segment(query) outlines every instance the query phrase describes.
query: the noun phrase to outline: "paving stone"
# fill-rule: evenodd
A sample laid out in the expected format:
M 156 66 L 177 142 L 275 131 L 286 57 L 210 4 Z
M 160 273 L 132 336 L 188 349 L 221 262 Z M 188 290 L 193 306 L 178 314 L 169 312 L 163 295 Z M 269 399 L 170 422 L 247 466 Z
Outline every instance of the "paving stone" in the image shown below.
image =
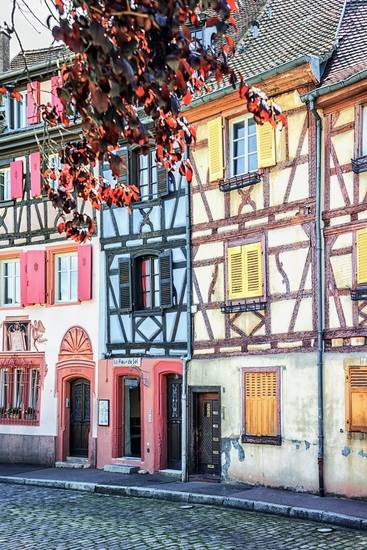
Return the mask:
M 95 550 L 249 550 L 314 549 L 367 550 L 367 532 L 342 528 L 333 525 L 331 534 L 322 534 L 316 530 L 327 525 L 296 518 L 262 514 L 258 512 L 197 504 L 183 509 L 182 502 L 100 494 L 88 492 L 79 492 L 28 485 L 2 484 L 0 488 L 0 550 L 77 550 L 82 549 Z

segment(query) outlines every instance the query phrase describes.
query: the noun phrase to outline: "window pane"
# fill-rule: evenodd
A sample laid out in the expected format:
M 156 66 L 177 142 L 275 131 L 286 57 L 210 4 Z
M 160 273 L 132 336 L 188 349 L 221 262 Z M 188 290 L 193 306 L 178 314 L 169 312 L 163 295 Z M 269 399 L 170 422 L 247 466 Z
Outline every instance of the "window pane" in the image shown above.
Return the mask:
M 245 167 L 244 158 L 242 157 L 243 158 L 234 159 L 233 164 L 233 175 L 239 175 L 244 173 L 245 171 Z
M 2 262 L 1 272 L 2 280 L 1 284 L 2 288 L 2 305 L 12 305 L 19 304 L 20 287 L 19 266 L 19 260 L 14 260 L 12 261 L 6 261 Z
M 257 151 L 257 145 L 256 134 L 251 135 L 253 136 L 249 136 L 248 141 L 248 152 L 249 154 L 253 153 Z
M 243 121 L 236 123 L 233 126 L 233 140 L 242 139 L 245 137 L 245 122 Z
M 78 282 L 77 271 L 72 271 L 71 273 L 70 292 L 70 300 L 72 301 L 76 301 L 78 297 Z
M 238 140 L 240 141 L 235 141 L 233 145 L 233 156 L 236 157 L 244 156 L 245 152 L 245 141 L 243 140 Z
M 249 172 L 256 171 L 258 167 L 257 164 L 257 153 L 255 153 L 250 155 L 249 154 L 248 163 L 248 168 Z

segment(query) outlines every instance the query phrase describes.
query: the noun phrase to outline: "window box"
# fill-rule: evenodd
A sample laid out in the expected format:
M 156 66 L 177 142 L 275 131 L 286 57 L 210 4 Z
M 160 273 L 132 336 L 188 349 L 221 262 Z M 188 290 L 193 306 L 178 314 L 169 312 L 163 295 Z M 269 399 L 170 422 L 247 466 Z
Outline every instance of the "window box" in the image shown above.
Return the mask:
M 367 286 L 361 286 L 354 289 L 351 289 L 351 297 L 352 301 L 367 300 Z
M 367 171 L 367 155 L 354 159 L 352 159 L 352 168 L 353 172 L 359 174 Z
M 246 312 L 266 310 L 267 302 L 263 300 L 260 301 L 252 302 L 246 302 L 238 304 L 224 304 L 226 303 L 221 304 L 221 312 L 227 314 L 242 312 Z
M 257 184 L 261 181 L 261 177 L 259 172 L 251 172 L 253 173 L 244 174 L 239 176 L 235 176 L 219 182 L 219 189 L 223 192 L 227 192 L 244 188 Z

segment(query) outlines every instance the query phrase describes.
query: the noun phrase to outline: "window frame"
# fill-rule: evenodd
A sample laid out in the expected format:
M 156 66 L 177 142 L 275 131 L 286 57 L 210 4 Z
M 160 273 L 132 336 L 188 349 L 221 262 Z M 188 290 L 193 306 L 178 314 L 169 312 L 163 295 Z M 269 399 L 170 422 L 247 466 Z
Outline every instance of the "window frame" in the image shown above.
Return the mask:
M 255 235 L 250 237 L 232 240 L 225 242 L 224 248 L 225 260 L 224 281 L 225 303 L 231 305 L 237 304 L 260 303 L 267 301 L 267 275 L 268 277 L 266 260 L 267 242 L 265 234 Z M 229 298 L 229 272 L 228 253 L 228 249 L 233 247 L 256 243 L 257 242 L 261 242 L 262 250 L 262 282 L 263 292 L 262 296 L 256 297 L 245 297 L 233 299 Z
M 27 118 L 27 91 L 25 90 L 20 91 L 23 97 L 22 101 L 18 101 L 8 95 L 6 103 L 6 113 L 7 127 L 8 131 L 17 131 L 28 127 Z M 21 111 L 14 110 L 14 105 L 21 106 Z M 13 110 L 13 123 L 11 126 L 11 118 L 12 108 Z
M 241 370 L 241 386 L 240 384 L 241 392 L 241 439 L 242 443 L 265 444 L 279 446 L 282 444 L 282 418 L 281 407 L 282 403 L 281 394 L 281 367 L 278 366 L 274 367 L 243 367 Z M 254 373 L 276 373 L 276 378 L 277 420 L 278 429 L 276 436 L 262 435 L 258 436 L 246 433 L 246 389 L 245 385 L 246 375 L 247 372 Z
M 160 278 L 159 259 L 159 255 L 151 254 L 143 254 L 134 258 L 134 269 L 135 277 L 132 278 L 135 282 L 134 287 L 134 298 L 135 311 L 146 311 L 159 310 L 161 301 L 160 290 Z M 150 263 L 150 268 L 154 267 L 149 276 L 151 288 L 150 297 L 151 295 L 151 306 L 146 306 L 142 305 L 144 301 L 143 278 L 141 269 L 143 262 L 148 260 Z M 153 271 L 156 264 L 157 266 L 157 271 Z M 158 303 L 156 303 L 156 299 L 158 299 Z M 157 282 L 157 289 L 155 285 Z
M 249 155 L 248 150 L 248 129 L 249 121 L 254 119 L 251 114 L 247 114 L 238 116 L 228 119 L 227 124 L 228 148 L 228 159 L 226 179 L 241 178 L 257 174 L 259 170 L 258 163 L 257 138 L 257 128 L 254 120 L 256 147 L 256 169 L 249 171 L 249 164 L 248 159 Z M 237 174 L 234 173 L 234 125 L 242 121 L 245 121 L 245 150 L 244 154 L 245 166 L 244 172 Z
M 0 255 L 0 309 L 6 309 L 19 308 L 22 306 L 21 293 L 21 275 L 20 254 L 13 254 L 15 255 L 3 256 Z M 19 265 L 18 272 L 18 277 L 16 274 L 14 279 L 18 279 L 18 288 L 19 302 L 13 304 L 4 302 L 4 290 L 5 278 L 3 274 L 4 264 L 6 263 L 16 263 Z M 13 287 L 15 284 L 13 282 Z
M 159 199 L 158 178 L 158 172 L 159 168 L 157 162 L 152 160 L 156 153 L 156 150 L 153 146 L 150 150 L 148 155 L 144 155 L 136 148 L 129 149 L 129 167 L 131 167 L 131 172 L 132 176 L 131 181 L 135 181 L 139 191 L 139 203 L 143 203 Z M 140 175 L 142 170 L 148 170 L 148 194 L 143 197 L 141 193 Z M 148 159 L 147 168 L 140 168 L 140 162 L 141 156 Z M 156 180 L 154 183 L 152 176 L 152 172 L 155 168 L 156 174 Z M 155 185 L 155 194 L 153 191 Z
M 1 190 L 0 193 L 0 203 L 2 202 L 6 202 L 11 200 L 11 179 L 10 175 L 11 173 L 10 166 L 3 166 L 1 167 L 0 168 L 0 175 L 3 174 L 7 174 L 7 179 L 4 175 L 4 198 L 1 198 Z M 0 185 L 0 190 L 1 188 L 1 183 Z
M 71 244 L 66 244 L 59 246 L 50 247 L 46 248 L 46 256 L 47 260 L 46 269 L 46 306 L 67 306 L 80 303 L 78 296 L 76 300 L 72 302 L 60 302 L 56 301 L 56 288 L 55 284 L 56 280 L 55 261 L 55 256 L 59 255 L 75 253 L 78 257 L 78 245 L 73 243 Z
M 53 255 L 54 267 L 54 294 L 55 304 L 65 304 L 76 303 L 78 300 L 78 251 L 70 251 L 68 252 L 63 252 L 57 253 L 57 252 Z M 67 278 L 67 283 L 68 299 L 64 300 L 58 298 L 60 288 L 59 275 L 60 271 L 58 267 L 58 262 L 59 258 L 69 258 L 68 265 L 68 269 L 66 270 Z M 71 295 L 72 289 L 72 273 L 76 273 L 76 294 L 75 298 Z M 72 258 L 76 258 L 76 270 L 72 270 Z
M 357 142 L 360 141 L 360 154 L 357 156 L 363 157 L 367 156 L 367 103 L 365 103 L 360 106 L 361 112 L 361 133 L 360 140 L 356 140 Z

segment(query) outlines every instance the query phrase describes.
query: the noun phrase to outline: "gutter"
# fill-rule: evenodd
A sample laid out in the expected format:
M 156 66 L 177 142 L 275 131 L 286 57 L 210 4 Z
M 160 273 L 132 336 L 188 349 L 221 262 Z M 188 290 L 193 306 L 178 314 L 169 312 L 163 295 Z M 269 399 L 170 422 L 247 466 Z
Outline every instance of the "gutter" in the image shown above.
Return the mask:
M 326 94 L 331 93 L 340 89 L 351 85 L 359 82 L 367 78 L 367 69 L 366 69 L 352 76 L 342 80 L 334 84 L 332 84 L 318 88 L 300 97 L 303 102 L 311 102 L 315 99 Z
M 324 327 L 323 294 L 324 289 L 323 270 L 323 253 L 322 230 L 322 166 L 321 162 L 322 142 L 322 120 L 317 110 L 316 103 L 312 100 L 308 105 L 309 111 L 313 114 L 316 124 L 316 220 L 315 228 L 316 230 L 316 263 L 317 285 L 317 385 L 318 436 L 318 476 L 319 494 L 322 498 L 325 494 L 324 481 L 324 390 L 323 377 L 324 355 L 323 331 Z
M 59 58 L 34 65 L 29 64 L 28 71 L 30 75 L 39 73 L 47 68 L 50 72 L 56 68 L 60 66 L 60 62 L 66 62 L 71 60 L 73 56 L 70 54 Z M 14 80 L 17 79 L 21 81 L 27 80 L 28 76 L 26 67 L 21 68 L 10 71 L 7 71 L 0 74 L 0 84 L 14 84 Z

